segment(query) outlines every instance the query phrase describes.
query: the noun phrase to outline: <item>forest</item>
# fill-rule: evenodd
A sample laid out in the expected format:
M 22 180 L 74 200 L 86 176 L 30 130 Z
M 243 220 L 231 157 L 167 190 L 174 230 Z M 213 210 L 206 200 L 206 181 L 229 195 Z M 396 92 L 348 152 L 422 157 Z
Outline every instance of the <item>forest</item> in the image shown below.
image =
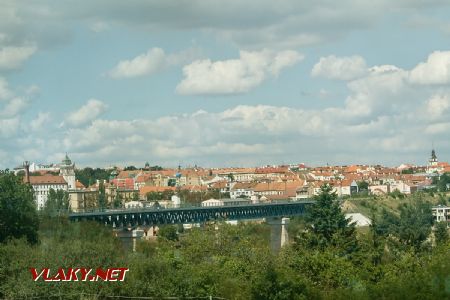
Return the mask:
M 274 254 L 269 247 L 270 227 L 263 223 L 242 223 L 236 226 L 218 222 L 212 222 L 190 230 L 182 230 L 178 225 L 162 225 L 157 239 L 139 241 L 134 252 L 129 250 L 112 234 L 112 230 L 95 223 L 71 223 L 67 217 L 46 212 L 38 213 L 33 206 L 32 189 L 10 173 L 2 172 L 0 176 L 0 299 L 129 299 L 136 296 L 145 299 L 450 299 L 450 245 L 447 228 L 440 223 L 434 224 L 430 204 L 425 195 L 419 193 L 402 200 L 395 211 L 382 209 L 367 204 L 372 212 L 372 226 L 363 230 L 357 228 L 346 220 L 339 201 L 329 186 L 323 186 L 320 195 L 315 197 L 316 202 L 304 217 L 292 218 L 289 227 L 290 243 Z M 72 267 L 106 268 L 111 267 L 130 268 L 124 282 L 55 282 L 33 281 L 29 268 L 47 268 L 54 269 Z

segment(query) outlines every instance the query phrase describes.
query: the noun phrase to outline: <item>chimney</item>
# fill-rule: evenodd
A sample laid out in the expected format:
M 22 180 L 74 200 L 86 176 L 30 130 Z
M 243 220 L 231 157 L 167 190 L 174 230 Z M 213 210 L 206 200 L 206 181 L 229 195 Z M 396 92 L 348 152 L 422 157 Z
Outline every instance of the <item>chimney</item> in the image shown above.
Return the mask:
M 29 168 L 30 164 L 29 166 L 29 161 L 25 161 L 23 164 L 25 172 L 25 175 L 26 183 L 28 183 L 29 185 L 30 181 Z

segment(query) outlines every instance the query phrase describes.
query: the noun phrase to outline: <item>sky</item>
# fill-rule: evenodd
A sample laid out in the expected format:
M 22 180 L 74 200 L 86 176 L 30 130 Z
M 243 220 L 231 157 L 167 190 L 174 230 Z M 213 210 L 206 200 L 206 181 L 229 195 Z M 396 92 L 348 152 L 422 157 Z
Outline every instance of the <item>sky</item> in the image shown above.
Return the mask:
M 313 165 L 382 164 L 392 166 L 408 163 L 425 165 L 434 146 L 439 160 L 450 162 L 450 0 L 351 0 L 279 1 L 257 0 L 162 0 L 154 1 L 120 0 L 60 1 L 38 0 L 28 1 L 0 0 L 0 169 L 16 167 L 26 160 L 44 164 L 61 162 L 66 152 L 78 166 L 102 167 L 150 164 L 168 166 L 234 167 L 298 163 Z

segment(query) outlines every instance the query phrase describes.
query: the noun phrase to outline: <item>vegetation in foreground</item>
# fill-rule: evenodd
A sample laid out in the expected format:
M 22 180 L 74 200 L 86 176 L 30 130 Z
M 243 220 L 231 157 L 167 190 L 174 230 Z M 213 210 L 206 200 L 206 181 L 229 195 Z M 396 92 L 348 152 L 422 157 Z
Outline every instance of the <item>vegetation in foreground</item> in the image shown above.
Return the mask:
M 160 239 L 153 241 L 140 241 L 135 252 L 126 251 L 119 240 L 113 237 L 109 229 L 94 223 L 70 223 L 65 217 L 39 216 L 40 224 L 33 223 L 23 228 L 2 221 L 0 251 L 0 298 L 19 299 L 34 297 L 45 299 L 52 298 L 79 299 L 83 293 L 85 299 L 100 299 L 119 295 L 162 298 L 175 296 L 180 298 L 213 296 L 228 299 L 444 299 L 450 297 L 450 246 L 447 229 L 440 225 L 433 231 L 429 204 L 419 197 L 401 206 L 397 215 L 388 211 L 381 212 L 368 232 L 361 234 L 346 222 L 333 194 L 328 187 L 323 187 L 321 195 L 317 197 L 317 204 L 304 219 L 293 219 L 291 237 L 293 242 L 274 255 L 269 248 L 269 227 L 261 224 L 247 224 L 236 226 L 221 224 L 211 224 L 183 233 L 176 234 L 175 227 L 162 228 Z M 124 282 L 33 282 L 28 268 L 67 268 L 81 266 L 94 268 L 126 267 L 130 269 Z M 10 203 L 11 189 L 25 187 L 8 174 L 1 174 L 0 179 L 0 209 L 2 217 L 12 213 L 17 208 Z M 36 218 L 38 214 L 28 211 L 25 215 L 19 214 L 22 223 Z M 24 191 L 23 198 L 26 204 L 29 196 Z M 36 235 L 30 234 L 34 228 Z

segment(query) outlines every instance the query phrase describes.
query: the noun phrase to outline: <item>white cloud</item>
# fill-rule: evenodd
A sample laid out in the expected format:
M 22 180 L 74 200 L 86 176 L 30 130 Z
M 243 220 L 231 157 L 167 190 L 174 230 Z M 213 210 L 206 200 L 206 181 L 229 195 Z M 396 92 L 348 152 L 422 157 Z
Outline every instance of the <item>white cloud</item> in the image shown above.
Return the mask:
M 20 67 L 23 63 L 25 61 L 38 49 L 34 46 L 30 46 L 16 47 L 7 46 L 0 49 L 0 70 L 5 70 L 16 69 Z
M 98 33 L 108 30 L 110 26 L 106 22 L 98 21 L 96 22 L 94 22 L 90 27 L 90 28 L 93 32 Z
M 15 136 L 19 129 L 20 124 L 20 120 L 16 115 L 16 117 L 4 119 L 0 119 L 0 137 L 5 138 L 10 138 Z M 3 140 L 2 145 L 4 142 Z
M 0 112 L 0 116 L 3 117 L 13 117 L 22 112 L 28 105 L 28 101 L 22 98 L 17 97 L 12 99 L 3 107 L 3 108 Z
M 50 121 L 50 113 L 48 112 L 39 112 L 37 117 L 30 122 L 30 127 L 32 131 L 38 131 L 44 128 L 42 126 Z
M 428 125 L 425 129 L 425 133 L 433 135 L 440 134 L 448 134 L 448 133 L 450 130 L 450 122 L 445 122 L 443 123 L 435 123 Z
M 426 84 L 435 84 L 442 85 L 450 83 L 450 51 L 435 51 L 429 55 L 426 62 L 419 63 L 415 68 L 411 70 L 410 75 L 410 79 L 412 83 L 428 85 Z
M 66 124 L 73 126 L 80 126 L 88 123 L 92 121 L 98 117 L 102 113 L 107 110 L 107 105 L 101 101 L 96 99 L 90 99 L 87 103 L 77 110 L 69 114 L 69 115 L 66 119 Z
M 436 119 L 440 117 L 449 111 L 450 105 L 450 100 L 448 95 L 441 95 L 438 94 L 434 95 L 428 100 L 427 105 L 427 112 L 431 117 L 432 119 Z
M 13 93 L 10 91 L 8 83 L 5 79 L 0 77 L 0 100 L 4 100 L 9 98 L 12 97 Z
M 320 58 L 319 62 L 315 64 L 310 74 L 315 77 L 323 77 L 331 79 L 346 80 L 352 80 L 364 76 L 367 72 L 367 66 L 365 60 L 361 56 L 337 57 L 333 55 L 329 56 Z
M 259 85 L 269 77 L 276 77 L 285 68 L 294 65 L 303 59 L 302 55 L 295 51 L 290 50 L 278 52 L 267 50 L 256 52 L 240 51 L 240 58 L 213 62 L 208 59 L 195 61 L 183 68 L 184 79 L 177 86 L 176 91 L 180 94 L 188 95 L 199 94 L 231 94 L 247 92 Z
M 138 77 L 155 73 L 160 71 L 168 67 L 188 62 L 199 56 L 199 49 L 191 49 L 175 54 L 166 54 L 162 48 L 152 48 L 145 53 L 129 60 L 122 60 L 108 73 L 110 77 L 117 79 L 124 78 Z

